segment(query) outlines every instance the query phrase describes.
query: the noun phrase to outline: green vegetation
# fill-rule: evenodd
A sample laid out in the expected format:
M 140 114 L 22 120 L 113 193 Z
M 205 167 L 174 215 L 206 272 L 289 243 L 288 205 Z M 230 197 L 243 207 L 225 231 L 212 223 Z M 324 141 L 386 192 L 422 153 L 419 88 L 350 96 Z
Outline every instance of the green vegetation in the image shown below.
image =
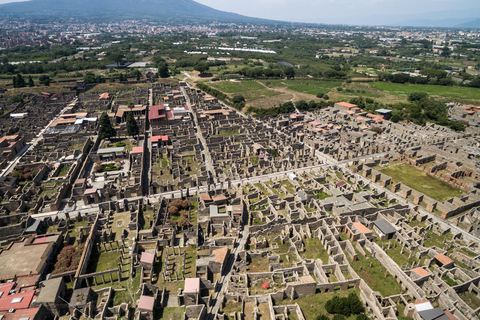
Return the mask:
M 69 170 L 72 166 L 73 165 L 70 165 L 64 164 L 60 169 L 57 176 L 59 177 L 63 177 L 66 176 Z
M 340 298 L 339 296 L 335 296 L 325 304 L 325 309 L 328 313 L 333 314 L 339 314 L 343 315 L 347 317 L 352 314 L 356 315 L 364 312 L 365 309 L 361 301 L 355 293 L 349 293 L 348 297 L 344 297 Z
M 87 271 L 87 273 L 99 272 L 118 268 L 118 264 L 120 260 L 121 253 L 119 251 L 115 251 L 98 253 L 95 248 L 92 253 Z
M 116 171 L 120 169 L 120 168 L 117 167 L 115 163 L 107 163 L 105 164 L 97 163 L 94 168 L 94 171 L 98 173 L 113 171 Z
M 224 130 L 220 131 L 217 135 L 212 135 L 215 136 L 227 136 L 238 135 L 241 133 L 237 130 Z
M 154 320 L 162 320 L 179 319 L 183 319 L 183 316 L 185 312 L 186 307 L 164 307 L 166 308 L 161 308 L 155 311 L 154 314 Z
M 296 303 L 299 305 L 306 320 L 316 320 L 319 315 L 323 312 L 326 314 L 325 307 L 326 303 L 334 297 L 337 296 L 340 298 L 344 297 L 348 297 L 348 295 L 352 294 L 359 295 L 359 289 L 350 289 L 346 290 L 340 290 L 333 292 L 318 293 L 314 295 L 303 297 L 298 298 L 294 300 L 288 298 L 277 303 L 280 305 L 287 305 Z M 352 316 L 347 319 L 351 320 L 355 319 L 355 316 Z
M 349 260 L 352 267 L 359 276 L 361 278 L 369 285 L 372 290 L 378 291 L 385 297 L 401 293 L 402 290 L 400 285 L 395 279 L 392 275 L 390 275 L 386 269 L 379 261 L 374 258 L 368 252 L 365 258 L 359 252 L 357 255 L 359 260 L 353 262 L 347 254 Z
M 236 82 L 228 81 L 223 81 L 211 83 L 210 86 L 221 91 L 225 93 L 236 93 L 255 90 L 263 89 L 265 87 L 264 86 L 252 80 L 248 80 L 246 81 L 234 81 Z
M 326 93 L 332 89 L 341 85 L 343 83 L 339 81 L 317 80 L 305 80 L 274 80 L 262 81 L 266 86 L 274 88 L 287 88 L 294 91 L 308 94 L 317 96 L 319 92 Z
M 329 255 L 328 254 L 320 240 L 319 238 L 313 237 L 314 238 L 309 238 L 303 239 L 304 247 L 305 251 L 299 254 L 305 259 L 320 259 L 323 263 L 324 264 L 328 264 Z
M 116 131 L 113 127 L 109 117 L 108 117 L 107 113 L 103 112 L 101 116 L 99 121 L 99 125 L 100 127 L 98 133 L 99 140 L 100 139 L 108 139 L 112 137 L 116 136 Z
M 394 184 L 400 182 L 438 201 L 444 201 L 455 196 L 459 197 L 462 195 L 462 191 L 441 180 L 434 178 L 423 171 L 409 165 L 404 164 L 400 164 L 381 169 L 380 172 L 381 172 L 393 178 Z
M 458 294 L 461 299 L 474 310 L 477 310 L 479 307 L 480 309 L 480 300 L 477 295 L 473 292 L 472 292 L 465 291 Z
M 459 101 L 457 102 L 474 103 L 480 103 L 480 91 L 476 88 L 464 87 L 431 85 L 419 84 L 405 84 L 386 82 L 375 82 L 371 84 L 376 88 L 386 92 L 389 94 L 401 97 L 406 97 L 410 94 L 416 92 L 424 92 L 433 97 L 438 98 Z
M 449 286 L 454 286 L 458 285 L 458 283 L 449 277 L 445 275 L 445 276 L 442 277 L 442 280 L 446 282 Z

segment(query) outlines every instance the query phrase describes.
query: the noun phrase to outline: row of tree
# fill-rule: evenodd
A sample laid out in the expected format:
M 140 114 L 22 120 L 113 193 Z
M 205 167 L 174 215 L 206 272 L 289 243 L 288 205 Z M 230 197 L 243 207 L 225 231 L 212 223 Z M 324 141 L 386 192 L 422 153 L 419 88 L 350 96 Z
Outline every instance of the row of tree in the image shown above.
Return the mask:
M 101 116 L 99 122 L 100 127 L 98 133 L 99 139 L 109 139 L 116 136 L 117 134 L 116 130 L 113 126 L 107 113 L 103 112 Z M 127 135 L 132 136 L 137 136 L 139 133 L 139 128 L 137 123 L 134 117 L 132 112 L 127 113 L 126 123 Z

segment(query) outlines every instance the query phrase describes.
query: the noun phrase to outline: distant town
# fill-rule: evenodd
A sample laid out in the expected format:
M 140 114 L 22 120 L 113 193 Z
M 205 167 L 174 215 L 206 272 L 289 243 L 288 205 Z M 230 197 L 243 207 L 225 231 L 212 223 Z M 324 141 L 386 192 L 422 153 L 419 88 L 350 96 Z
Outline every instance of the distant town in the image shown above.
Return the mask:
M 480 31 L 473 29 L 337 26 L 290 23 L 217 22 L 161 23 L 149 19 L 100 22 L 71 19 L 36 19 L 2 18 L 0 28 L 0 320 L 178 320 L 369 320 L 479 320 L 480 312 Z

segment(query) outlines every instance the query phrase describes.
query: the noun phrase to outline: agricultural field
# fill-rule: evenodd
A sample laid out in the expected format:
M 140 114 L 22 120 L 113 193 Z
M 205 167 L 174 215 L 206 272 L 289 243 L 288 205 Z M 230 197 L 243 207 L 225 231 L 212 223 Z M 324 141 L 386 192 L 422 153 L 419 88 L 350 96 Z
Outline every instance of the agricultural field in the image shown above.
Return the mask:
M 467 103 L 480 103 L 480 90 L 468 87 L 454 87 L 431 85 L 409 84 L 403 84 L 384 82 L 373 82 L 371 85 L 375 88 L 381 90 L 387 94 L 405 98 L 412 92 L 424 92 L 429 94 L 429 96 L 446 100 Z

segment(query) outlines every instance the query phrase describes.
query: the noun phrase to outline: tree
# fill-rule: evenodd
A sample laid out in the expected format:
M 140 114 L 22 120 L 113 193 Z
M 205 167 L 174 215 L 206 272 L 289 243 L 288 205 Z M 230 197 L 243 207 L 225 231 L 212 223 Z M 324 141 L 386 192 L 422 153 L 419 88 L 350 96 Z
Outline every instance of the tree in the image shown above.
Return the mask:
M 95 74 L 91 72 L 86 72 L 83 77 L 85 84 L 91 84 L 96 83 L 96 79 L 97 81 Z
M 129 112 L 127 116 L 126 121 L 127 134 L 130 136 L 137 136 L 139 133 L 139 129 L 136 121 L 134 117 L 132 112 Z
M 117 66 L 117 67 L 121 65 L 120 64 L 124 58 L 124 55 L 121 53 L 117 52 L 109 55 L 109 58 L 118 65 Z
M 445 58 L 445 60 L 450 56 L 451 52 L 449 48 L 447 47 L 449 46 L 445 46 L 442 50 L 441 56 Z
M 107 113 L 103 112 L 100 118 L 99 124 L 100 126 L 98 134 L 100 140 L 101 139 L 108 139 L 112 137 L 116 136 L 116 131 L 114 127 L 112 125 L 110 119 L 107 114 Z
M 17 75 L 13 77 L 13 87 L 16 88 L 26 87 L 25 81 L 21 74 L 19 72 Z
M 34 82 L 31 76 L 29 74 L 28 81 L 28 86 L 30 87 L 34 87 Z
M 202 74 L 209 70 L 209 66 L 205 63 L 203 62 L 201 62 L 199 63 L 194 66 L 194 70 L 198 71 L 201 75 Z
M 50 84 L 50 79 L 48 75 L 42 75 L 39 77 L 39 81 L 40 83 L 46 85 L 44 86 L 49 86 Z
M 475 77 L 474 76 L 464 71 L 461 71 L 459 75 L 462 80 L 462 84 L 463 83 L 467 80 L 471 80 Z
M 158 70 L 158 74 L 160 78 L 167 78 L 171 75 L 169 75 L 169 71 L 167 62 L 163 59 L 159 62 L 157 66 Z
M 284 71 L 285 77 L 288 79 L 293 79 L 295 76 L 295 69 L 294 71 L 293 67 L 286 67 Z

